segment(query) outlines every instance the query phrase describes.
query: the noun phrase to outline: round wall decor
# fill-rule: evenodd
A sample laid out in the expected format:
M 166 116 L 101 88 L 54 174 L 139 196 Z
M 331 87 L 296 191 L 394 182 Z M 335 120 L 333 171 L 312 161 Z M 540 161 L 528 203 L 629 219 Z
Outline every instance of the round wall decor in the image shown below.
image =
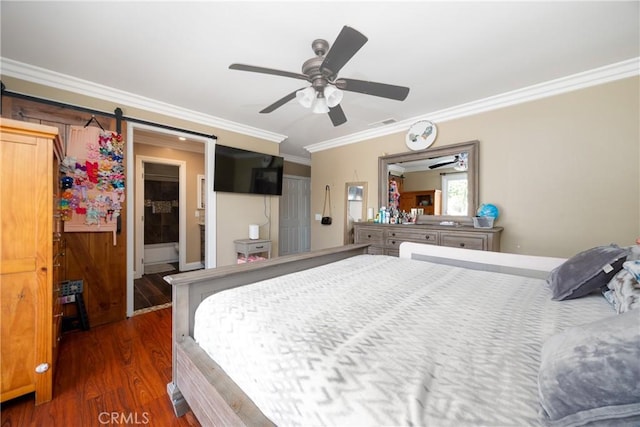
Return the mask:
M 435 124 L 427 120 L 423 120 L 415 123 L 410 127 L 406 135 L 406 145 L 412 150 L 420 150 L 428 148 L 435 141 L 437 133 L 437 128 Z

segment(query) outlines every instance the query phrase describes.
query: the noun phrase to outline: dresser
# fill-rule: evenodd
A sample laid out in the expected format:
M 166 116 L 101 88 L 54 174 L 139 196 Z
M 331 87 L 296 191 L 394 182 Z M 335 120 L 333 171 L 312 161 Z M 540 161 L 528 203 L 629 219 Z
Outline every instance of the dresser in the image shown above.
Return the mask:
M 60 280 L 60 257 L 64 255 L 58 202 L 59 186 L 58 167 L 62 152 L 57 128 L 7 119 L 0 119 L 0 219 L 2 227 L 0 241 L 0 281 L 1 303 L 0 318 L 1 348 L 0 353 L 1 387 L 1 401 L 5 401 L 27 393 L 35 392 L 35 404 L 41 404 L 52 399 L 53 372 L 62 317 L 57 287 Z
M 452 226 L 409 224 L 382 224 L 367 222 L 359 222 L 354 224 L 355 243 L 370 243 L 369 254 L 378 254 L 398 256 L 399 252 L 399 247 L 402 242 L 412 242 L 437 245 L 489 251 L 500 251 L 500 236 L 503 229 L 499 227 L 488 229 L 475 228 L 471 226 Z

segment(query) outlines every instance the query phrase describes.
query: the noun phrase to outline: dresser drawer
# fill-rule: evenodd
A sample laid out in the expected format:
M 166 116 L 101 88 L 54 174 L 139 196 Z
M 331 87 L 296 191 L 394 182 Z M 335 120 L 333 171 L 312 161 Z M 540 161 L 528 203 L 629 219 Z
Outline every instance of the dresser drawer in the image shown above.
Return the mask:
M 390 240 L 401 241 L 407 241 L 420 243 L 433 244 L 437 244 L 437 232 L 435 231 L 424 230 L 406 229 L 402 229 L 401 225 L 399 229 L 387 230 L 387 244 Z
M 440 245 L 443 246 L 455 247 L 469 249 L 484 250 L 488 250 L 486 241 L 487 241 L 486 236 L 471 235 L 457 234 L 450 234 L 442 233 L 440 237 Z
M 359 229 L 355 237 L 355 243 L 367 243 L 377 245 L 384 245 L 384 239 L 383 237 L 384 231 L 380 229 L 369 229 L 365 228 L 363 229 Z

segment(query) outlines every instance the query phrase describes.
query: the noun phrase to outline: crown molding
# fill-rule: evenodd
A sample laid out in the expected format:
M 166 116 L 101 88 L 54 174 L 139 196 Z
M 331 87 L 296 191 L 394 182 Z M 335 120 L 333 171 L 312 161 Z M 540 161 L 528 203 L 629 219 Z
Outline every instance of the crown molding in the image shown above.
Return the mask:
M 419 120 L 429 120 L 435 123 L 439 123 L 564 93 L 633 76 L 640 75 L 640 56 L 628 60 L 501 94 L 397 122 L 391 125 L 355 133 L 346 136 L 309 145 L 303 148 L 312 153 L 355 143 L 374 138 L 405 131 L 407 127 Z M 172 105 L 49 70 L 5 58 L 0 56 L 0 67 L 3 75 L 63 90 L 181 119 L 279 143 L 285 140 L 288 136 L 267 131 Z M 309 164 L 309 159 L 296 157 L 292 162 Z
M 34 83 L 115 103 L 201 124 L 271 141 L 280 144 L 287 136 L 252 127 L 158 101 L 120 90 L 45 69 L 6 58 L 0 56 L 0 68 L 3 75 Z
M 439 123 L 535 100 L 560 94 L 625 78 L 636 76 L 640 74 L 640 56 L 631 59 L 557 79 L 456 106 L 405 120 L 383 127 L 356 133 L 342 137 L 309 145 L 304 148 L 311 153 L 330 149 L 400 132 L 405 132 L 410 125 L 420 120 L 429 120 L 435 123 Z

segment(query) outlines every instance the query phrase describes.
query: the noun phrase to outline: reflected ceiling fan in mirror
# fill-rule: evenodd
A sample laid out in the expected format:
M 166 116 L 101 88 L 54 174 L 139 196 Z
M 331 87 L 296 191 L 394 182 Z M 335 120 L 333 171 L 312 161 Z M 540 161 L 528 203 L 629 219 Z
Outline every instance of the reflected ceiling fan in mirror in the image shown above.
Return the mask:
M 344 66 L 367 41 L 367 37 L 350 27 L 344 25 L 330 50 L 328 41 L 321 39 L 313 40 L 312 48 L 316 56 L 304 62 L 302 66 L 302 73 L 284 71 L 262 67 L 235 63 L 230 65 L 229 69 L 261 73 L 294 78 L 307 81 L 311 86 L 297 89 L 263 109 L 259 113 L 269 113 L 296 98 L 302 106 L 309 108 L 315 113 L 328 113 L 334 126 L 338 126 L 348 121 L 340 105 L 343 95 L 342 91 L 356 92 L 396 100 L 403 101 L 408 95 L 410 88 L 368 81 L 337 77 L 339 72 Z
M 468 168 L 468 153 L 463 152 L 454 156 L 450 160 L 446 159 L 440 162 L 429 166 L 429 169 L 435 169 L 445 167 L 452 167 L 458 171 L 466 171 Z

